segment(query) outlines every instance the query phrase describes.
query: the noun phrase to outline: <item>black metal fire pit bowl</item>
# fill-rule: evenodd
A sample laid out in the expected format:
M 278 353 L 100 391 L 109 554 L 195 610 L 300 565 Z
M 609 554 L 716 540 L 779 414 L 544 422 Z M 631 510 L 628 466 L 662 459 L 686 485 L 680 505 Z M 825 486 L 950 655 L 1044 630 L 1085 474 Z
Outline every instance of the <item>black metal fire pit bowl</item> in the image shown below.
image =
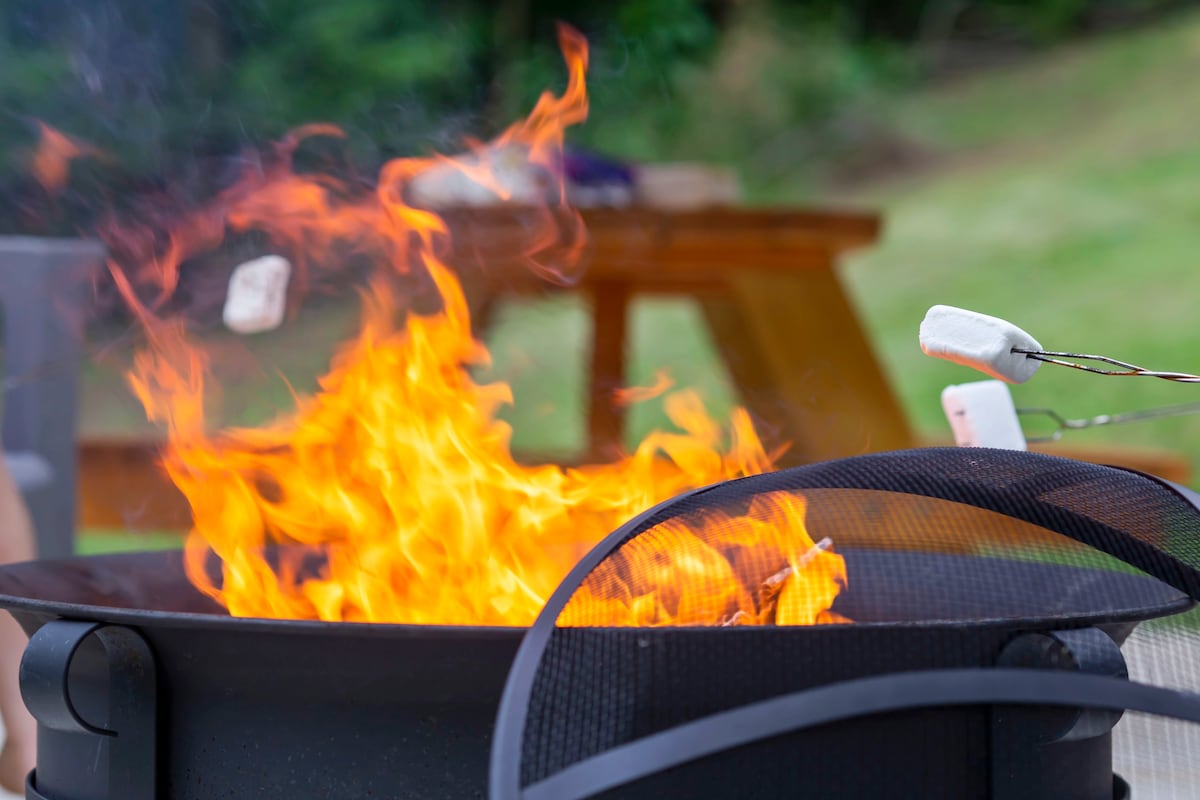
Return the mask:
M 1183 610 L 1200 594 L 1200 497 L 1140 474 L 1024 452 L 933 448 L 855 457 L 719 484 L 671 500 L 622 526 L 583 559 L 548 600 L 515 656 L 493 734 L 489 790 L 492 800 L 570 800 L 577 797 L 852 798 L 1124 798 L 1130 788 L 1113 770 L 1118 762 L 1139 797 L 1194 796 L 1200 777 L 1200 683 L 1200 640 L 1194 615 L 1130 629 L 1133 619 Z M 773 572 L 738 543 L 795 525 L 798 504 L 813 543 L 829 539 L 846 560 L 849 585 L 832 607 L 857 623 L 789 630 L 638 631 L 632 640 L 580 626 L 599 623 L 610 613 L 590 598 L 621 598 L 666 585 L 697 609 L 719 597 L 696 563 L 711 564 L 714 552 L 756 576 Z
M 38 767 L 30 780 L 29 797 L 59 800 L 414 798 L 480 797 L 488 790 L 488 754 L 505 680 L 526 630 L 232 618 L 187 583 L 176 551 L 59 559 L 0 567 L 0 601 L 33 637 L 22 667 L 22 692 L 39 722 Z M 529 684 L 551 692 L 523 710 L 524 753 L 539 752 L 537 769 L 521 768 L 527 785 L 603 747 L 613 731 L 553 734 L 531 745 L 529 737 L 556 726 L 554 703 L 566 702 L 619 723 L 621 739 L 636 738 L 709 713 L 789 692 L 863 677 L 929 669 L 1007 665 L 1068 668 L 1124 676 L 1118 645 L 1141 620 L 1175 614 L 1193 606 L 1187 587 L 1196 577 L 1173 559 L 1142 565 L 1144 574 L 1062 556 L 1065 551 L 1016 548 L 1013 536 L 1060 536 L 1030 519 L 1005 519 L 985 509 L 975 518 L 978 541 L 959 536 L 968 502 L 929 497 L 917 508 L 905 489 L 861 491 L 854 478 L 833 480 L 816 465 L 803 484 L 813 536 L 831 535 L 847 566 L 847 585 L 832 608 L 855 622 L 811 627 L 557 628 L 542 655 L 565 655 L 590 676 L 586 694 L 556 697 L 542 658 Z M 966 706 L 912 710 L 845 721 L 817 729 L 785 758 L 809 771 L 806 796 L 855 796 L 856 776 L 868 771 L 887 778 L 897 797 L 988 797 L 995 784 L 996 708 Z M 1004 716 L 1019 738 L 1058 743 L 1048 756 L 1022 766 L 1023 797 L 1114 797 L 1124 790 L 1112 774 L 1110 729 L 1120 714 L 1053 708 Z M 733 760 L 721 774 L 741 776 L 742 796 L 762 796 L 754 768 Z M 921 541 L 894 536 L 898 520 L 906 526 L 919 517 L 930 533 Z M 1075 520 L 1084 539 L 1101 529 Z

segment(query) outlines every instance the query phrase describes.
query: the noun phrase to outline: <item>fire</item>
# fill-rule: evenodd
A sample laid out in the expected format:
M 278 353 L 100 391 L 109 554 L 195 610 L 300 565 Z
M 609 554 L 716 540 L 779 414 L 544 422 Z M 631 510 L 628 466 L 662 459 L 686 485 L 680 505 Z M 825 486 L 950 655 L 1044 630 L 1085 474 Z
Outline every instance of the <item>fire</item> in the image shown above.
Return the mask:
M 42 122 L 38 122 L 39 136 L 38 144 L 30 159 L 30 170 L 34 177 L 47 191 L 58 192 L 68 184 L 70 162 L 80 158 L 91 158 L 104 157 L 104 152 L 90 144 L 69 136 Z
M 622 387 L 613 391 L 613 403 L 618 406 L 626 406 L 651 400 L 660 397 L 674 386 L 674 381 L 666 370 L 661 369 L 656 372 L 655 380 L 652 385 L 643 387 Z
M 563 626 L 808 625 L 849 621 L 829 609 L 846 580 L 844 558 L 829 551 L 830 541 L 813 542 L 804 525 L 805 499 L 800 495 L 782 493 L 756 496 L 745 515 L 734 516 L 718 511 L 703 512 L 696 519 L 672 520 L 632 538 L 588 576 L 557 620 Z
M 565 128 L 586 118 L 586 41 L 565 27 L 559 33 L 570 81 L 562 95 L 543 94 L 530 116 L 463 158 L 401 159 L 385 164 L 375 193 L 358 198 L 331 178 L 292 173 L 290 156 L 307 136 L 341 134 L 325 125 L 300 129 L 275 148 L 273 160 L 164 232 L 113 228 L 111 274 L 148 334 L 128 380 L 150 417 L 168 429 L 164 467 L 190 503 L 195 523 L 184 548 L 189 579 L 237 616 L 456 625 L 528 625 L 567 571 L 603 536 L 645 508 L 694 487 L 772 469 L 772 463 L 745 411 L 738 408 L 725 428 L 709 417 L 696 393 L 682 389 L 661 396 L 675 432 L 656 431 L 616 462 L 576 467 L 519 464 L 509 449 L 511 431 L 497 413 L 514 399 L 507 384 L 476 384 L 470 370 L 488 363 L 488 350 L 474 337 L 462 285 L 444 258 L 453 248 L 444 219 L 411 201 L 413 187 L 432 173 L 454 171 L 502 199 L 528 200 L 496 166 L 517 151 L 542 175 L 555 175 Z M 219 245 L 227 230 L 262 231 L 304 271 L 354 253 L 384 266 L 364 294 L 360 334 L 341 348 L 315 395 L 297 398 L 295 411 L 263 427 L 210 433 L 205 426 L 207 355 L 180 323 L 160 315 L 186 259 Z M 827 611 L 845 579 L 841 558 L 813 543 L 804 528 L 802 500 L 758 502 L 746 516 L 696 519 L 698 527 L 669 526 L 635 548 L 662 547 L 661 596 L 637 581 L 613 595 L 592 591 L 587 613 L 574 603 L 572 614 L 593 624 L 807 624 L 835 619 Z M 520 254 L 533 269 L 559 281 L 571 281 L 586 239 L 560 181 L 541 187 L 543 221 Z M 441 301 L 438 312 L 402 314 L 392 272 L 428 275 Z M 642 396 L 667 392 L 666 376 Z M 147 280 L 154 286 L 152 299 L 142 300 Z M 209 573 L 216 557 L 220 579 Z

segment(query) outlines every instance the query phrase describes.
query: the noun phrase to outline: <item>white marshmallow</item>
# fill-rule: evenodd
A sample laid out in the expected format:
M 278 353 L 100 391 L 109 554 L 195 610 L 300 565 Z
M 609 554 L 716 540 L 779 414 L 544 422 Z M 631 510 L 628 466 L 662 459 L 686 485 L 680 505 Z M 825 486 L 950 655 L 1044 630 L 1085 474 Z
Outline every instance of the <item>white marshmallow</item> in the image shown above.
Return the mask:
M 961 447 L 986 447 L 1016 450 L 1026 450 L 1026 441 L 1007 385 L 999 381 L 990 380 L 947 386 L 943 391 L 941 397 L 943 408 L 953 432 L 956 444 Z
M 551 189 L 542 178 L 539 168 L 530 162 L 529 149 L 522 146 L 509 144 L 501 146 L 492 145 L 469 154 L 457 156 L 451 161 L 439 163 L 421 172 L 405 186 L 413 203 L 419 207 L 433 209 L 494 206 L 506 203 L 521 205 L 534 205 L 544 203 L 553 197 Z M 476 179 L 476 173 L 485 173 L 489 178 L 483 182 Z
M 255 333 L 275 329 L 282 323 L 286 309 L 288 283 L 290 279 L 291 265 L 285 258 L 275 255 L 269 255 L 240 264 L 232 273 L 223 312 L 223 321 L 228 328 L 240 334 Z
M 919 338 L 922 350 L 928 355 L 971 367 L 995 378 L 1011 383 L 1024 383 L 1037 371 L 1042 362 L 1011 351 L 1015 348 L 1041 351 L 1041 345 L 1030 335 L 1005 320 L 950 306 L 937 305 L 930 308 L 920 326 Z

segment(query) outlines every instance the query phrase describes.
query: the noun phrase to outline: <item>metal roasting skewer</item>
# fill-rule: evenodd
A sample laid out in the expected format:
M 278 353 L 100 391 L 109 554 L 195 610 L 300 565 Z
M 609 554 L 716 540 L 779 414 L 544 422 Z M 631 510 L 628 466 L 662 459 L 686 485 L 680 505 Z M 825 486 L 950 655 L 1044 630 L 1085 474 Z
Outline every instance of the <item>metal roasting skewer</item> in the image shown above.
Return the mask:
M 1149 377 L 1181 383 L 1200 383 L 1200 375 L 1182 372 L 1152 370 L 1127 362 L 1101 355 L 1047 350 L 1027 332 L 1003 319 L 952 306 L 936 305 L 929 309 L 920 326 L 919 339 L 922 350 L 928 355 L 973 368 L 993 378 L 996 385 L 1026 383 L 1044 362 L 1094 374 L 1121 377 Z M 1049 408 L 1014 408 L 1007 390 L 1000 394 L 982 383 L 948 387 L 943 394 L 943 407 L 951 417 L 951 427 L 959 418 L 961 430 L 956 429 L 956 439 L 976 441 L 979 433 L 966 421 L 969 407 L 982 416 L 1015 412 L 1023 416 L 1041 415 L 1053 421 L 1056 427 L 1048 436 L 1026 437 L 1016 421 L 988 430 L 986 436 L 999 441 L 1018 436 L 1029 442 L 1058 441 L 1064 431 L 1200 413 L 1200 402 L 1115 414 L 1103 414 L 1088 418 L 1070 419 Z
M 1106 425 L 1174 417 L 1200 413 L 1200 402 L 1139 411 L 1098 415 L 1093 417 L 1069 419 L 1064 417 L 1052 409 L 1046 408 L 1016 408 L 1016 414 L 1023 416 L 1033 416 L 1038 415 L 1050 418 L 1058 427 L 1052 432 L 1044 436 L 1025 438 L 1029 442 L 1047 442 L 1060 440 L 1063 432 L 1067 430 L 1077 430 Z
M 1012 353 L 1025 355 L 1031 359 L 1101 375 L 1125 377 L 1150 377 L 1182 383 L 1200 383 L 1200 376 L 1187 373 L 1149 370 L 1142 367 L 1105 356 L 1055 351 L 1048 351 L 1012 348 Z M 1050 434 L 1038 437 L 1027 437 L 1028 442 L 1048 442 L 1060 440 L 1064 431 L 1085 429 L 1100 426 L 1174 417 L 1200 413 L 1200 402 L 1139 411 L 1110 414 L 1103 414 L 1086 418 L 1067 418 L 1050 408 L 1017 408 L 1017 414 L 1024 416 L 1044 416 L 1052 420 L 1057 426 Z M 1105 369 L 1065 359 L 1099 362 L 1121 368 L 1116 370 Z
M 1013 348 L 1009 351 L 1016 354 L 1022 354 L 1031 359 L 1102 375 L 1151 377 L 1178 382 L 1193 383 L 1200 382 L 1200 376 L 1187 373 L 1149 370 L 1132 364 L 1104 356 L 1065 352 L 1034 350 L 1018 348 Z M 1118 370 L 1109 370 L 1065 360 L 1066 359 L 1100 362 L 1122 368 Z

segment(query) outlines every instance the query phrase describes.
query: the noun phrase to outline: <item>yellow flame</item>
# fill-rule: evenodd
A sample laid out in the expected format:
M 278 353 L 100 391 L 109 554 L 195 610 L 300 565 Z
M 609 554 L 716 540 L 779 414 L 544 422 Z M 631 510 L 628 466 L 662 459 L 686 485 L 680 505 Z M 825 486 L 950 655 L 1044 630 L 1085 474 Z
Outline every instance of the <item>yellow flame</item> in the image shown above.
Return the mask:
M 164 238 L 121 231 L 121 241 L 168 242 L 130 268 L 110 262 L 116 283 L 148 334 L 128 380 L 150 417 L 168 428 L 164 467 L 190 503 L 195 524 L 184 549 L 188 578 L 238 616 L 467 625 L 527 625 L 571 566 L 604 535 L 647 507 L 691 488 L 772 468 L 745 410 L 737 409 L 725 429 L 709 417 L 696 393 L 685 390 L 664 395 L 666 414 L 679 431 L 651 433 L 632 453 L 614 463 L 575 467 L 519 464 L 510 453 L 510 428 L 496 413 L 513 399 L 507 384 L 475 384 L 468 370 L 488 362 L 488 352 L 472 335 L 468 308 L 460 282 L 441 257 L 451 245 L 444 219 L 408 199 L 413 180 L 448 165 L 504 199 L 507 186 L 496 178 L 495 160 L 518 149 L 531 164 L 552 175 L 561 154 L 564 128 L 586 117 L 586 41 L 565 27 L 559 32 L 570 80 L 562 96 L 543 94 L 530 116 L 462 159 L 399 159 L 384 165 L 375 194 L 357 199 L 329 177 L 292 174 L 289 156 L 304 137 L 340 133 L 323 125 L 298 130 L 275 149 L 276 160 L 175 224 Z M 220 242 L 226 229 L 254 228 L 316 266 L 351 247 L 385 265 L 364 296 L 364 322 L 358 335 L 341 349 L 313 397 L 298 397 L 295 412 L 261 428 L 207 433 L 204 412 L 206 358 L 182 327 L 156 313 L 177 284 L 180 263 Z M 759 622 L 815 622 L 840 586 L 828 553 L 783 582 L 768 620 L 734 565 L 696 536 L 680 528 L 677 569 L 697 574 L 705 586 L 732 591 L 737 601 L 682 598 L 640 600 L 636 609 L 616 610 L 606 624 L 715 622 L 717 610 L 757 610 Z M 570 280 L 586 238 L 583 225 L 558 184 L 545 194 L 542 217 L 520 253 L 532 268 L 559 280 Z M 387 272 L 428 273 L 441 299 L 440 311 L 399 320 Z M 801 519 L 774 532 L 760 520 L 747 520 L 745 534 L 762 542 L 777 571 L 812 548 Z M 158 288 L 154 301 L 143 304 L 134 285 L 149 280 Z M 808 577 L 820 574 L 829 585 L 814 590 Z M 214 557 L 220 562 L 219 580 L 208 573 Z

